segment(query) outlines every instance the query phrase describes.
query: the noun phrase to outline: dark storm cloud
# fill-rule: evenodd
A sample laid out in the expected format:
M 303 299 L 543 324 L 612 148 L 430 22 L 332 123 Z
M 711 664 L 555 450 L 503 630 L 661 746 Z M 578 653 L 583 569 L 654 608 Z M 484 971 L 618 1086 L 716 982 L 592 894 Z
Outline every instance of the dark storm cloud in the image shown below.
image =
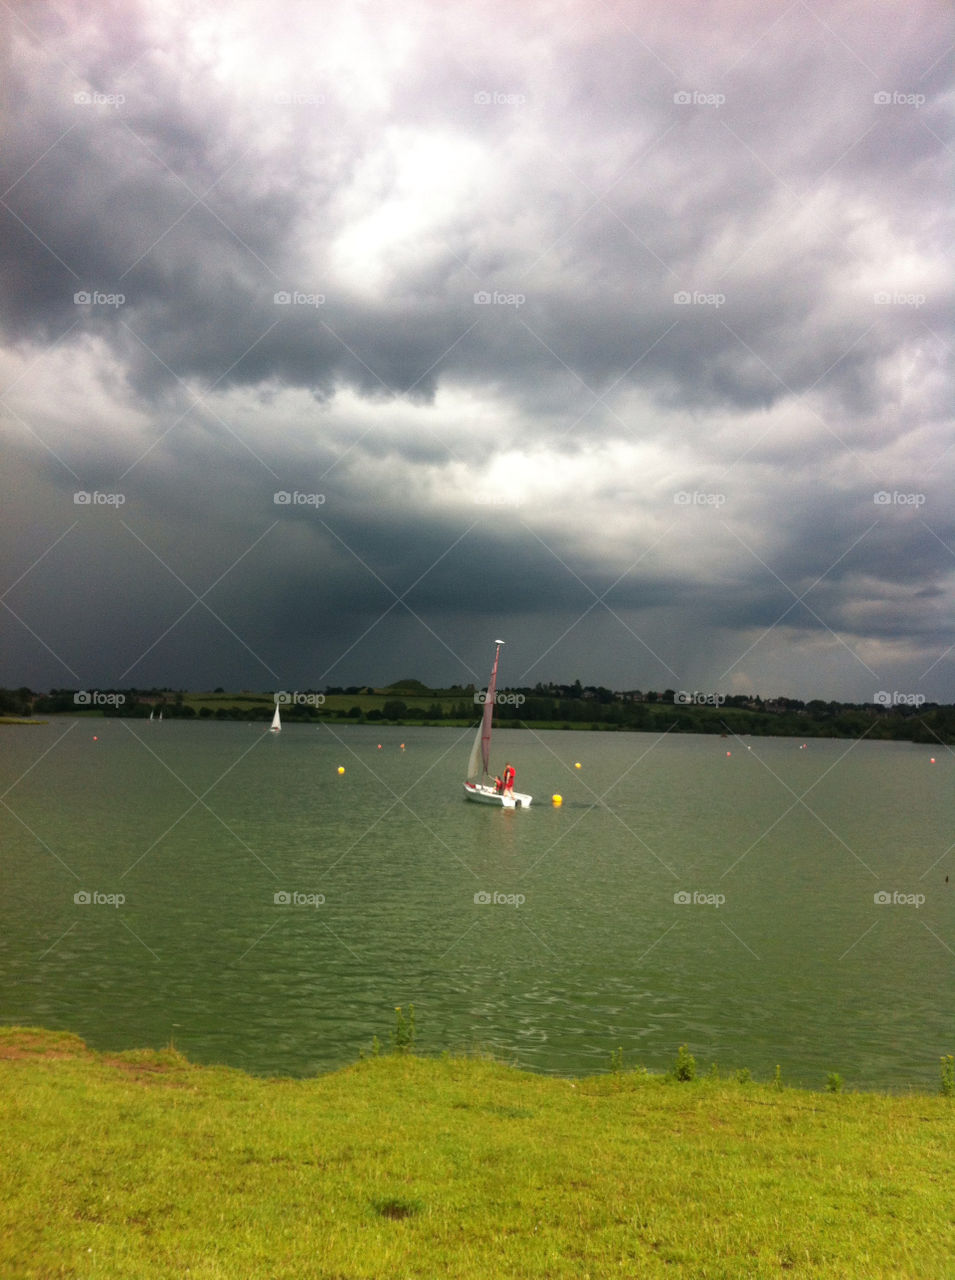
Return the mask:
M 809 589 L 767 671 L 786 671 L 791 637 L 842 629 L 861 638 L 942 651 L 955 536 L 943 497 L 951 466 L 947 180 L 949 20 L 939 5 L 891 6 L 862 23 L 849 7 L 714 15 L 709 8 L 648 5 L 623 14 L 428 7 L 375 11 L 345 43 L 337 12 L 240 6 L 220 29 L 213 10 L 23 6 L 12 19 L 11 124 L 0 161 L 0 275 L 10 377 L 2 408 L 25 498 L 9 507 L 20 572 L 64 531 L 75 488 L 122 488 L 129 531 L 86 523 L 16 589 L 32 632 L 75 642 L 85 664 L 102 658 L 100 617 L 85 610 L 69 548 L 82 533 L 84 576 L 122 621 L 121 667 L 173 622 L 177 571 L 198 591 L 224 574 L 214 596 L 267 668 L 359 670 L 390 642 L 413 662 L 415 620 L 389 589 L 433 627 L 431 665 L 450 680 L 481 617 L 518 618 L 535 633 L 520 661 L 529 666 L 570 627 L 543 677 L 589 651 L 575 620 L 588 609 L 605 682 L 647 683 L 630 669 L 642 648 L 605 609 L 610 603 L 655 650 L 700 662 L 685 634 L 712 627 L 737 654 Z M 139 667 L 158 678 L 165 660 L 212 680 L 221 652 L 205 629 L 183 644 L 199 610 Z M 321 510 L 280 510 L 276 490 L 322 492 Z M 718 495 L 714 511 L 680 508 L 675 493 Z M 875 505 L 878 490 L 920 494 L 920 505 Z M 487 502 L 515 475 L 520 491 L 511 507 Z M 121 304 L 77 305 L 82 291 L 122 297 Z M 31 634 L 15 626 L 17 662 L 28 663 Z M 71 600 L 69 626 L 49 601 Z
M 307 281 L 294 257 L 301 233 L 330 241 L 341 218 L 334 193 L 370 144 L 360 125 L 338 146 L 331 140 L 350 125 L 347 102 L 325 101 L 310 133 L 293 105 L 284 115 L 265 94 L 243 101 L 208 79 L 191 95 L 153 50 L 136 48 L 134 9 L 128 23 L 103 32 L 103 47 L 69 46 L 81 76 L 62 70 L 55 86 L 22 68 L 12 91 L 24 129 L 13 132 L 5 172 L 18 177 L 49 147 L 49 154 L 7 194 L 11 332 L 54 337 L 78 318 L 72 299 L 78 287 L 124 292 L 128 304 L 111 334 L 143 391 L 163 386 L 162 362 L 179 376 L 258 383 L 270 377 L 328 392 L 340 380 L 374 391 L 432 391 L 440 375 L 479 380 L 490 366 L 508 381 L 565 376 L 549 347 L 590 385 L 606 386 L 642 356 L 636 377 L 669 396 L 698 403 L 766 404 L 813 383 L 873 319 L 871 297 L 832 299 L 834 288 L 846 292 L 855 257 L 849 241 L 860 212 L 838 206 L 848 177 L 855 203 L 869 184 L 884 184 L 886 155 L 894 156 L 892 178 L 908 208 L 915 174 L 925 201 L 924 162 L 940 149 L 931 125 L 942 126 L 931 100 L 918 112 L 875 106 L 870 71 L 846 55 L 836 77 L 808 45 L 793 68 L 791 48 L 773 32 L 766 61 L 747 60 L 733 71 L 719 107 L 674 103 L 675 94 L 716 94 L 702 87 L 684 91 L 661 63 L 636 42 L 616 54 L 616 97 L 604 87 L 601 120 L 617 108 L 607 156 L 587 156 L 593 112 L 576 113 L 571 85 L 594 106 L 586 66 L 561 84 L 571 128 L 549 103 L 541 112 L 553 135 L 527 174 L 504 170 L 501 184 L 445 228 L 464 248 L 461 264 L 448 257 L 400 273 L 399 296 L 362 303 L 327 284 L 328 308 L 319 315 L 297 307 L 278 318 L 272 296 L 284 289 L 320 292 L 324 281 Z M 525 292 L 531 335 L 483 319 L 433 374 L 425 372 L 444 349 L 441 337 L 461 335 L 476 319 L 471 295 L 482 288 Z M 758 241 L 796 195 L 823 179 L 811 200 L 824 203 L 767 262 Z M 544 235 L 527 244 L 520 233 L 495 248 L 487 225 L 495 210 L 510 222 L 530 208 Z M 886 340 L 875 332 L 837 371 L 850 395 L 859 393 L 857 366 L 878 360 Z M 726 294 L 726 309 L 717 314 L 675 311 L 673 297 L 682 291 Z M 117 107 L 73 102 L 85 80 L 127 100 Z M 507 111 L 481 113 L 473 101 L 459 128 L 507 120 Z M 468 87 L 455 78 L 426 98 L 432 110 Z M 256 114 L 269 120 L 268 138 L 247 131 Z M 627 83 L 640 85 L 639 98 L 627 112 Z M 79 325 L 104 327 L 109 319 L 94 313 Z M 568 289 L 568 259 L 583 287 Z M 870 167 L 860 170 L 859 146 L 871 152 Z

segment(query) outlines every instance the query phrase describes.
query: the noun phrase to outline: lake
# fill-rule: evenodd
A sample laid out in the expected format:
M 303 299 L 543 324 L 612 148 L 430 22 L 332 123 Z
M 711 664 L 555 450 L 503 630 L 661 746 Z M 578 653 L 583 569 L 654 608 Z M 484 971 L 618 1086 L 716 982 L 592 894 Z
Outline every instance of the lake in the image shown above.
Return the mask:
M 397 1007 L 414 1003 L 419 1050 L 484 1051 L 534 1071 L 577 1075 L 606 1070 L 618 1046 L 625 1065 L 665 1070 L 684 1041 L 703 1070 L 749 1068 L 754 1076 L 819 1087 L 837 1070 L 848 1087 L 936 1089 L 940 1054 L 955 1051 L 955 755 L 948 749 L 894 743 L 613 733 L 496 731 L 491 763 L 515 762 L 518 789 L 535 795 L 532 809 L 510 813 L 465 802 L 462 785 L 473 729 L 292 725 L 276 736 L 245 723 L 63 719 L 38 727 L 0 727 L 2 867 L 0 1016 L 4 1022 L 73 1030 L 100 1050 L 175 1044 L 195 1061 L 228 1063 L 258 1073 L 306 1075 L 351 1062 L 377 1038 L 388 1047 Z

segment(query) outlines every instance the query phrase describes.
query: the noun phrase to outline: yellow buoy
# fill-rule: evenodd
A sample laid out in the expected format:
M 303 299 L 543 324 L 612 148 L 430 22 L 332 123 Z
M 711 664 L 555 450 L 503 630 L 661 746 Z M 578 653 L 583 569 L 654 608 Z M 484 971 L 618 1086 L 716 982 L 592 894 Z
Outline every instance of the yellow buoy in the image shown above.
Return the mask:
M 552 802 L 555 807 L 562 805 L 562 796 L 558 794 L 554 794 L 552 797 Z
M 343 766 L 339 766 L 337 771 L 339 775 L 344 774 L 345 770 Z
M 575 766 L 576 770 L 581 768 L 581 764 L 579 762 L 575 762 L 574 768 Z

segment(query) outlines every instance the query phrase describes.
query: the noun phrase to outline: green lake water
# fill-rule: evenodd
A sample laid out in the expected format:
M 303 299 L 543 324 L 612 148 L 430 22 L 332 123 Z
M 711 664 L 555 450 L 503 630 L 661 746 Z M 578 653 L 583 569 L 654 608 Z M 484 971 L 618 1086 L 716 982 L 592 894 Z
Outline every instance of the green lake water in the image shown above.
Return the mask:
M 939 1055 L 955 1051 L 955 755 L 912 744 L 707 736 L 497 731 L 491 764 L 516 763 L 518 789 L 535 795 L 530 811 L 506 812 L 465 802 L 462 785 L 473 730 L 290 726 L 279 736 L 245 724 L 63 719 L 41 727 L 0 727 L 0 875 L 0 1020 L 75 1031 L 99 1049 L 177 1044 L 192 1060 L 229 1063 L 258 1073 L 304 1075 L 352 1061 L 378 1037 L 387 1047 L 397 1006 L 415 1005 L 420 1050 L 483 1050 L 532 1070 L 576 1075 L 605 1070 L 618 1046 L 626 1064 L 664 1070 L 685 1041 L 702 1069 L 747 1067 L 757 1076 L 820 1087 L 837 1070 L 850 1088 L 937 1088 Z

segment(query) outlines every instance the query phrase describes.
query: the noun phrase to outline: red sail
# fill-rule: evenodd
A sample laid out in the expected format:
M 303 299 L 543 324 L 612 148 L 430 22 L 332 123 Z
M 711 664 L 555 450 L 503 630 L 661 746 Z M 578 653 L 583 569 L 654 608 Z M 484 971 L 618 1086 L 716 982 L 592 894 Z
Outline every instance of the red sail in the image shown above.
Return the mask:
M 482 725 L 481 742 L 483 769 L 486 776 L 489 772 L 489 761 L 492 726 L 498 664 L 501 642 L 497 644 L 494 662 L 489 681 L 484 708 Z

